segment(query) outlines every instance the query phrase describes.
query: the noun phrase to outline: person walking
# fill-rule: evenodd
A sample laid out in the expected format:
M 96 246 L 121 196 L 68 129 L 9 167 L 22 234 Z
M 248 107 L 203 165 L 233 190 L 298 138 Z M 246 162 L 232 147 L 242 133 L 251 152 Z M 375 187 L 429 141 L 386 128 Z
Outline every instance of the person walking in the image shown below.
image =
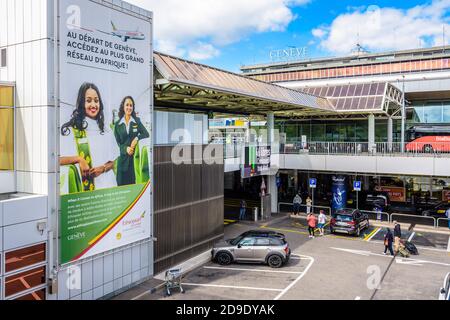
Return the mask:
M 401 228 L 400 224 L 396 221 L 394 221 L 394 226 L 395 224 L 394 231 L 394 247 L 395 253 L 398 253 L 400 245 L 400 242 L 402 234 L 401 232 Z
M 448 223 L 448 227 L 450 230 L 450 206 L 446 211 L 446 216 L 448 220 L 449 218 Z
M 310 197 L 308 196 L 306 200 L 307 210 L 307 214 L 310 214 L 311 212 L 312 205 L 312 201 Z
M 315 230 L 317 226 L 317 217 L 313 214 L 315 213 L 312 213 L 307 216 L 308 228 L 309 234 L 309 238 L 315 238 Z
M 246 215 L 246 209 L 247 205 L 245 200 L 241 200 L 240 205 L 240 213 L 239 220 L 244 220 Z
M 324 228 L 327 220 L 326 216 L 324 212 L 324 210 L 320 210 L 320 213 L 318 219 L 318 226 L 320 233 L 321 236 L 324 236 Z
M 294 215 L 299 215 L 301 203 L 302 203 L 302 199 L 300 195 L 300 193 L 298 193 L 294 198 L 293 203 Z
M 385 247 L 384 254 L 385 256 L 387 254 L 387 250 L 389 250 L 390 253 L 393 257 L 394 255 L 393 249 L 392 247 L 394 239 L 393 240 L 393 235 L 390 229 L 388 228 L 387 227 L 387 232 L 384 239 L 384 243 Z

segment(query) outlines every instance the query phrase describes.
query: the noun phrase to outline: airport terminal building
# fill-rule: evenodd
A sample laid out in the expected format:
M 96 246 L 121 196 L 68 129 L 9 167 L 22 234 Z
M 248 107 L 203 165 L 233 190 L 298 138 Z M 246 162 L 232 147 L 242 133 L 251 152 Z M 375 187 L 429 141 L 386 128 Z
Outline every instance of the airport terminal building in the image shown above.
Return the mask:
M 380 53 L 357 52 L 346 57 L 329 58 L 261 64 L 241 67 L 244 75 L 307 93 L 327 98 L 336 112 L 326 115 L 315 113 L 305 115 L 287 112 L 277 117 L 276 126 L 282 133 L 284 147 L 280 156 L 282 178 L 286 189 L 301 189 L 309 191 L 308 177 L 319 177 L 319 193 L 330 193 L 333 183 L 333 176 L 338 175 L 347 178 L 348 193 L 352 192 L 352 181 L 363 180 L 363 189 L 372 192 L 377 188 L 389 193 L 396 202 L 413 204 L 417 197 L 429 197 L 446 203 L 449 199 L 448 145 L 450 130 L 450 47 L 432 48 Z M 402 115 L 404 115 L 404 125 L 402 130 Z M 403 113 L 403 100 L 405 109 Z
M 450 122 L 450 47 L 390 53 L 244 67 L 241 75 L 153 51 L 153 13 L 120 1 L 90 0 L 33 0 L 30 5 L 24 0 L 0 1 L 0 300 L 86 300 L 110 298 L 170 268 L 207 251 L 224 236 L 224 217 L 228 211 L 235 212 L 234 196 L 246 188 L 256 194 L 255 206 L 261 210 L 263 218 L 279 211 L 279 204 L 292 193 L 307 189 L 307 177 L 316 177 L 320 191 L 325 195 L 333 190 L 333 176 L 343 176 L 347 181 L 362 180 L 364 189 L 380 187 L 401 202 L 411 202 L 411 191 L 430 191 L 433 198 L 447 199 L 450 170 L 445 143 L 407 145 L 411 139 L 402 144 L 402 114 L 406 116 L 405 135 L 425 136 L 429 133 L 445 136 L 441 129 Z M 182 157 L 181 163 L 174 162 L 174 154 Z M 406 113 L 401 111 L 406 100 Z

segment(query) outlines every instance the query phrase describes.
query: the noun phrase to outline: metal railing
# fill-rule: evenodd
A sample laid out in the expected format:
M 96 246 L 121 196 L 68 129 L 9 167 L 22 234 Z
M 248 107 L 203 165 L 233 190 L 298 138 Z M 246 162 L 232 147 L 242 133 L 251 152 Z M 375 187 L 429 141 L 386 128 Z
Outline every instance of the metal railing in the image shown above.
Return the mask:
M 288 154 L 299 154 L 336 155 L 387 156 L 424 156 L 431 157 L 450 156 L 450 141 L 442 142 L 435 142 L 431 143 L 417 142 L 405 143 L 403 149 L 401 143 L 389 143 L 385 142 L 381 143 L 376 143 L 371 145 L 367 142 L 310 142 L 306 144 L 301 143 L 300 140 L 295 140 L 281 145 L 281 153 Z
M 332 209 L 330 207 L 313 205 L 311 207 L 311 212 L 318 213 L 321 211 L 319 210 L 326 210 L 325 214 L 329 216 L 331 216 Z M 288 206 L 292 208 L 292 210 L 289 210 L 289 212 L 293 212 L 293 207 L 293 203 L 285 203 L 282 202 L 278 203 L 278 212 L 287 212 L 285 211 L 281 211 L 281 206 Z M 300 207 L 305 209 L 304 213 L 308 212 L 307 211 L 307 205 L 301 204 Z
M 443 221 L 445 221 L 445 223 L 443 227 L 450 227 L 449 224 L 450 219 L 446 218 L 438 218 L 436 223 L 436 227 L 441 227 L 441 226 L 440 222 Z
M 374 220 L 384 222 L 382 221 L 390 222 L 390 214 L 385 212 L 368 211 L 364 210 L 360 210 L 360 212 L 368 216 L 370 220 Z M 377 219 L 380 217 L 381 217 L 381 219 Z M 387 219 L 384 219 L 385 218 Z
M 433 228 L 437 228 L 437 222 L 435 218 L 434 217 L 415 215 L 392 213 L 390 216 L 390 223 L 393 223 L 394 221 L 401 222 L 406 222 L 401 218 L 409 217 L 407 223 L 411 223 L 412 222 L 418 224 L 424 225 L 428 225 L 430 224 L 426 224 L 420 223 L 427 220 L 431 220 Z M 396 217 L 395 219 L 393 218 Z
M 361 213 L 368 215 L 370 220 L 377 221 L 392 223 L 395 221 L 400 222 L 404 222 L 411 223 L 428 226 L 431 226 L 435 228 L 443 227 L 447 227 L 450 219 L 446 218 L 437 218 L 426 216 L 405 214 L 399 213 L 394 213 L 380 212 L 372 211 L 360 210 Z M 280 202 L 278 205 L 278 212 L 292 212 L 293 207 L 293 203 Z M 332 211 L 331 207 L 321 206 L 311 206 L 314 213 L 318 213 L 319 209 L 325 209 L 328 216 L 332 216 Z M 287 210 L 282 211 L 280 206 L 287 206 L 291 208 L 290 210 L 286 211 Z M 299 206 L 302 208 L 306 208 L 306 205 L 303 204 Z M 378 219 L 378 215 L 381 215 L 381 219 L 382 220 Z M 306 210 L 302 211 L 302 209 L 300 213 L 305 213 Z M 441 223 L 442 221 L 446 221 L 445 224 Z M 349 210 L 355 210 L 354 208 Z

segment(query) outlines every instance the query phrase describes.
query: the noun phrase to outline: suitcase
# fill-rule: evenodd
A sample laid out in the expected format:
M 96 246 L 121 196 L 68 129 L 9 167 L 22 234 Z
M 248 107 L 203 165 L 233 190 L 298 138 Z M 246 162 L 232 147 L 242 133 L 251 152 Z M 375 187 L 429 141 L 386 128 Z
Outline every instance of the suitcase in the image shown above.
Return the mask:
M 409 253 L 407 249 L 405 247 L 401 246 L 399 249 L 398 253 L 402 256 L 402 257 L 407 258 L 409 257 Z
M 406 250 L 412 255 L 419 255 L 418 250 L 414 244 L 410 242 L 406 242 L 405 245 Z

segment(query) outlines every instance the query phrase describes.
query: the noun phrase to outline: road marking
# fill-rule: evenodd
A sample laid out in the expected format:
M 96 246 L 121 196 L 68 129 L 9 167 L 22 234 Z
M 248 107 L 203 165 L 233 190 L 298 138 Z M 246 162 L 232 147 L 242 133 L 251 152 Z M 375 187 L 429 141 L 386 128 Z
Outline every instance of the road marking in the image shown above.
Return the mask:
M 396 258 L 396 263 L 399 264 L 403 264 L 415 266 L 423 266 L 422 262 L 420 261 L 408 261 L 401 258 Z
M 331 223 L 329 222 L 328 222 L 324 225 L 324 229 Z M 316 227 L 315 232 L 319 232 L 320 231 L 318 227 L 317 229 Z
M 361 297 L 358 296 L 354 299 L 357 300 L 361 300 Z
M 252 287 L 232 286 L 222 285 L 202 284 L 186 283 L 182 283 L 182 286 L 191 286 L 208 287 L 225 288 L 238 289 L 253 290 L 262 291 L 266 291 L 281 292 L 284 290 L 280 289 L 262 288 Z
M 352 238 L 348 236 L 347 237 L 345 236 L 340 236 L 331 234 L 328 236 L 332 237 L 330 238 L 341 239 L 353 241 L 363 241 L 359 238 Z
M 420 246 L 415 246 L 418 248 L 416 249 L 425 250 L 439 252 L 447 252 L 447 250 L 445 249 L 432 248 Z M 371 243 L 378 244 L 384 244 L 384 242 L 379 240 L 372 240 Z
M 293 282 L 286 288 L 274 299 L 275 301 L 279 300 L 283 296 L 298 282 L 303 278 L 314 263 L 315 262 L 314 258 L 308 256 L 298 255 L 297 256 L 306 258 L 310 260 L 310 262 L 302 274 Z
M 364 256 L 371 256 L 372 253 L 369 251 L 355 250 L 351 249 L 337 248 L 331 247 L 331 249 L 332 249 L 345 252 L 351 253 Z
M 432 264 L 444 266 L 450 266 L 450 264 L 449 264 L 438 262 L 423 260 L 408 258 L 403 258 L 401 259 L 397 258 L 396 261 L 397 263 L 402 264 L 416 265 L 419 264 Z M 380 254 L 373 253 L 369 251 L 354 250 L 352 249 L 337 248 L 331 247 L 331 249 L 364 256 L 378 256 L 392 259 L 392 256 Z
M 217 267 L 205 266 L 204 269 L 226 270 L 237 271 L 252 272 L 256 272 L 275 273 L 294 274 L 302 274 L 303 272 L 283 271 L 268 270 L 260 269 L 253 269 L 237 268 L 221 267 Z
M 416 233 L 414 232 L 413 232 L 408 239 L 408 242 L 411 242 L 414 237 Z
M 448 247 L 447 248 L 447 252 L 450 252 L 450 237 L 449 235 Z
M 382 228 L 377 228 L 375 229 L 368 235 L 364 238 L 364 241 L 370 241 L 381 229 Z
M 305 232 L 303 232 L 287 229 L 273 228 L 265 226 L 261 226 L 260 228 L 265 229 L 277 231 L 279 231 L 293 233 L 305 235 L 309 235 L 309 233 Z

